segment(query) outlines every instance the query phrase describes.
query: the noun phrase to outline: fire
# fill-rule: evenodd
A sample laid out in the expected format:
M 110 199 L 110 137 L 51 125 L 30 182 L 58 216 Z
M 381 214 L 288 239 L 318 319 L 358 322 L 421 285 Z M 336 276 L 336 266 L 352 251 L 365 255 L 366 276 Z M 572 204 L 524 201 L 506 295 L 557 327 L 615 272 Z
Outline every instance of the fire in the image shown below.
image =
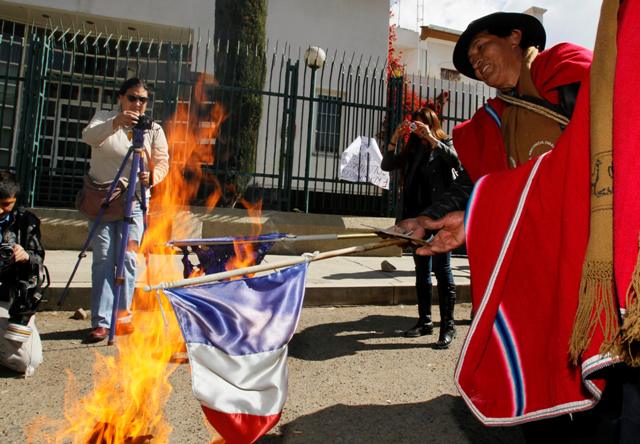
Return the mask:
M 236 269 L 246 267 L 254 264 L 254 256 L 255 246 L 251 243 L 240 243 L 234 242 L 234 250 L 235 256 L 228 261 L 225 267 L 228 270 Z M 260 200 L 257 204 L 252 204 L 244 199 L 240 199 L 240 203 L 247 209 L 251 222 L 251 238 L 261 234 L 262 226 L 260 219 L 262 211 L 262 204 Z
M 64 407 L 64 420 L 55 420 L 39 416 L 27 430 L 29 442 L 66 443 L 117 443 L 168 442 L 172 427 L 163 419 L 163 410 L 172 390 L 168 379 L 178 366 L 171 363 L 171 356 L 184 350 L 184 345 L 172 310 L 167 300 L 160 295 L 145 293 L 139 289 L 134 300 L 133 333 L 127 336 L 117 336 L 115 356 L 106 356 L 96 351 L 93 369 L 93 390 L 86 396 L 78 396 L 74 375 L 69 371 Z M 153 252 L 144 275 L 149 284 L 182 278 L 181 267 L 172 248 L 165 246 L 167 240 L 191 237 L 188 205 L 197 195 L 202 180 L 213 182 L 216 190 L 205 201 L 212 209 L 221 197 L 220 187 L 212 176 L 202 171 L 201 166 L 214 163 L 212 145 L 225 114 L 220 107 L 205 100 L 205 83 L 201 77 L 195 88 L 194 100 L 188 105 L 180 104 L 175 115 L 165 127 L 171 149 L 171 167 L 167 177 L 154 193 L 150 208 L 150 222 L 139 252 Z M 237 250 L 239 258 L 246 251 L 243 246 Z M 246 203 L 254 215 L 259 210 Z M 142 270 L 143 255 L 139 254 L 139 263 Z M 241 258 L 235 266 L 245 264 Z M 201 117 L 206 109 L 208 117 Z

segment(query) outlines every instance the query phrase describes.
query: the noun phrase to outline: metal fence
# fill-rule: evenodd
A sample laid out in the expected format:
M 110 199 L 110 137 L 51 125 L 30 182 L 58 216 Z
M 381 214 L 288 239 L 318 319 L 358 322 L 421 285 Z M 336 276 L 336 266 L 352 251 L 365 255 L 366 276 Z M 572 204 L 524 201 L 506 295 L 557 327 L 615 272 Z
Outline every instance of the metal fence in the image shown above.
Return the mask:
M 177 109 L 187 109 L 187 120 L 197 119 L 196 125 L 206 126 L 211 118 L 194 107 L 204 99 L 195 97 L 198 73 L 213 73 L 214 61 L 225 60 L 232 51 L 236 56 L 261 58 L 266 67 L 266 81 L 260 90 L 209 82 L 204 103 L 224 102 L 228 121 L 218 139 L 228 138 L 242 130 L 242 97 L 261 96 L 262 108 L 255 158 L 246 193 L 250 200 L 261 198 L 265 209 L 376 216 L 394 215 L 396 199 L 393 190 L 386 191 L 367 183 L 344 182 L 337 178 L 341 152 L 358 136 L 385 138 L 406 111 L 405 96 L 433 99 L 446 92 L 450 99 L 443 109 L 443 125 L 448 132 L 456 123 L 467 119 L 486 99 L 492 91 L 466 84 L 416 76 L 388 81 L 385 61 L 329 50 L 327 60 L 321 68 L 313 69 L 304 64 L 303 49 L 277 44 L 266 50 L 196 38 L 189 42 L 146 41 L 101 33 L 83 33 L 77 30 L 30 28 L 24 25 L 3 21 L 0 45 L 0 120 L 2 124 L 0 143 L 0 167 L 16 168 L 30 204 L 40 206 L 71 207 L 88 165 L 90 150 L 81 140 L 81 131 L 97 109 L 114 109 L 119 85 L 127 78 L 135 75 L 146 80 L 152 91 L 148 112 L 169 132 L 195 123 L 174 117 Z M 199 141 L 214 150 L 214 164 L 204 166 L 210 173 L 224 178 L 232 167 L 234 153 L 224 152 L 216 141 Z M 208 193 L 207 185 L 203 185 L 202 198 Z

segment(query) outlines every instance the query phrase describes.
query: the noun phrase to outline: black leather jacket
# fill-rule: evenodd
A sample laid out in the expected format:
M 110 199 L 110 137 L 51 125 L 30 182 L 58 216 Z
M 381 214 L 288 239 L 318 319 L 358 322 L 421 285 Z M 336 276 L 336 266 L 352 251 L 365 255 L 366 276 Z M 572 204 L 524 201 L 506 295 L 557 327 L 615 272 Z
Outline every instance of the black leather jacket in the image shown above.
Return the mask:
M 15 208 L 10 214 L 8 222 L 2 227 L 2 244 L 8 246 L 15 244 L 21 245 L 29 255 L 29 261 L 18 263 L 0 268 L 0 280 L 3 282 L 11 282 L 21 279 L 26 280 L 33 276 L 37 276 L 44 262 L 45 252 L 41 242 L 40 221 L 34 214 L 22 208 Z M 0 290 L 0 298 L 5 293 Z M 0 260 L 0 266 L 4 265 Z
M 439 199 L 435 200 L 419 214 L 435 219 L 440 219 L 450 212 L 456 211 L 465 210 L 474 185 L 471 179 L 466 172 L 463 167 L 460 173 L 450 188 L 446 192 L 441 195 Z M 550 108 L 565 115 L 570 118 L 573 113 L 580 85 L 580 83 L 572 83 L 558 88 L 559 98 L 559 105 L 548 104 Z
M 415 136 L 411 136 L 407 144 L 399 153 L 392 151 L 385 151 L 381 165 L 381 170 L 390 171 L 401 169 L 402 189 L 399 218 L 404 219 L 418 216 L 422 210 L 438 200 L 449 188 L 454 180 L 453 171 L 459 171 L 460 165 L 455 149 L 449 139 L 442 141 L 432 150 L 427 147 Z

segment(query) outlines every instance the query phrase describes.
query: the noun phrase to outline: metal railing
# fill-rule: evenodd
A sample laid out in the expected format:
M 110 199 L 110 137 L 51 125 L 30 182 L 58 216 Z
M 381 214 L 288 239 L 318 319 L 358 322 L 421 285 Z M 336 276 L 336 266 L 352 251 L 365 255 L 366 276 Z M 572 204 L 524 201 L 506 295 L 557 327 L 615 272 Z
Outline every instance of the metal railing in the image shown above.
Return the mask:
M 202 111 L 215 102 L 224 103 L 226 119 L 217 140 L 198 141 L 213 150 L 213 164 L 204 166 L 208 172 L 224 180 L 236 166 L 233 152 L 225 152 L 225 141 L 242 131 L 244 98 L 260 98 L 262 110 L 252 169 L 235 172 L 247 176 L 246 194 L 249 200 L 262 199 L 264 209 L 358 215 L 393 216 L 395 209 L 394 189 L 386 191 L 367 183 L 354 183 L 338 180 L 340 154 L 357 136 L 380 137 L 382 147 L 391 127 L 398 123 L 406 111 L 403 99 L 408 93 L 423 99 L 434 99 L 446 91 L 450 99 L 443 109 L 443 126 L 448 132 L 456 124 L 470 117 L 492 92 L 487 89 L 462 83 L 417 76 L 387 80 L 386 61 L 331 50 L 323 67 L 314 70 L 304 64 L 303 50 L 280 44 L 264 49 L 198 39 L 186 42 L 168 42 L 127 38 L 104 33 L 82 33 L 78 30 L 33 28 L 3 21 L 0 48 L 0 120 L 2 124 L 0 143 L 0 167 L 14 167 L 20 175 L 31 205 L 71 207 L 88 166 L 90 148 L 81 141 L 82 130 L 97 109 L 114 109 L 118 87 L 125 79 L 134 75 L 144 79 L 152 90 L 148 111 L 169 133 L 183 127 L 208 125 L 213 118 Z M 247 88 L 214 83 L 214 60 L 222 61 L 234 50 L 235 60 L 242 56 L 265 64 L 266 76 L 263 88 Z M 207 83 L 203 97 L 196 97 L 196 82 L 204 76 Z M 203 200 L 214 184 L 202 185 L 200 196 Z M 176 118 L 175 111 L 182 108 L 187 110 L 186 117 Z

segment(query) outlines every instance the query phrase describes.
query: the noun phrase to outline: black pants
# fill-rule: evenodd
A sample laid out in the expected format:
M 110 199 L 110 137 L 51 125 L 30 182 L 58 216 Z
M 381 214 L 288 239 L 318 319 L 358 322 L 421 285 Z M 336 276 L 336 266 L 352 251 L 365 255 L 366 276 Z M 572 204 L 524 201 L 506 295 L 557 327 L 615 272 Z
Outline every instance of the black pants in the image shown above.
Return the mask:
M 441 312 L 441 318 L 451 321 L 453 320 L 453 307 L 455 303 L 455 286 L 450 264 L 450 253 L 438 254 L 434 256 L 421 256 L 414 253 L 413 257 L 415 265 L 416 275 L 416 290 L 418 303 L 419 315 L 420 320 L 422 321 L 431 316 L 431 306 L 432 288 L 431 273 L 433 269 L 437 282 L 438 294 L 441 311 L 444 309 L 445 312 Z

